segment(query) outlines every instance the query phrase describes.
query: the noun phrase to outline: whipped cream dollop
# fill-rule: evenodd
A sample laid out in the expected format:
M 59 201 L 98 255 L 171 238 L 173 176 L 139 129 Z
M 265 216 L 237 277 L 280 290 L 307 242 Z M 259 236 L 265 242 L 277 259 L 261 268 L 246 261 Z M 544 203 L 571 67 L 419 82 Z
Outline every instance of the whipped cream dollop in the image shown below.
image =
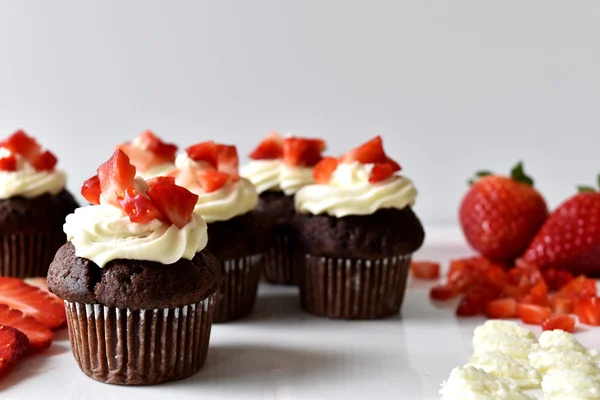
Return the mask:
M 246 213 L 254 209 L 258 202 L 258 194 L 255 187 L 248 179 L 242 178 L 236 181 L 230 181 L 216 191 L 208 193 L 203 190 L 198 183 L 190 184 L 188 179 L 184 173 L 175 177 L 175 183 L 186 188 L 198 196 L 198 200 L 193 212 L 200 214 L 207 223 L 219 221 L 225 221 Z M 193 171 L 205 167 L 202 162 L 198 163 L 191 159 L 186 154 L 182 154 L 177 157 L 176 162 L 177 168 L 184 171 L 189 170 Z
M 320 184 L 308 185 L 299 190 L 295 196 L 295 205 L 298 212 L 316 215 L 324 213 L 340 218 L 349 215 L 369 215 L 375 213 L 378 209 L 391 208 L 402 209 L 414 203 L 417 193 L 412 181 L 402 176 L 394 175 L 383 181 L 375 183 L 369 183 L 369 177 L 374 164 L 361 164 L 356 162 L 339 164 L 333 173 L 330 183 L 326 185 Z
M 156 177 L 161 176 L 166 176 L 176 168 L 174 163 L 167 162 L 160 164 L 156 165 L 144 170 L 140 169 L 139 166 L 136 166 L 136 175 L 146 180 Z M 131 141 L 131 145 L 143 150 L 148 151 L 144 143 L 140 137 L 138 137 Z
M 453 369 L 448 380 L 442 384 L 442 388 L 439 393 L 442 394 L 442 400 L 534 400 L 534 398 L 526 394 L 519 389 L 517 385 L 488 373 L 481 369 L 471 366 L 466 366 Z
M 14 154 L 17 160 L 17 167 L 16 171 L 0 171 L 0 199 L 5 199 L 16 196 L 22 196 L 28 198 L 33 198 L 47 193 L 53 195 L 60 193 L 64 189 L 66 182 L 66 175 L 64 171 L 56 169 L 49 171 L 36 171 L 34 167 L 21 156 L 17 154 Z M 10 157 L 13 153 L 9 150 L 0 146 L 0 158 Z
M 78 257 L 87 258 L 103 268 L 110 260 L 122 259 L 156 261 L 165 264 L 171 264 L 183 258 L 191 260 L 196 253 L 204 249 L 208 240 L 206 223 L 199 215 L 194 213 L 190 222 L 182 228 L 155 219 L 145 224 L 131 222 L 126 214 L 120 209 L 108 204 L 102 204 L 77 208 L 74 213 L 67 216 L 64 228 L 68 240 L 73 243 Z
M 281 191 L 287 195 L 293 195 L 300 189 L 305 186 L 313 183 L 312 167 L 291 167 L 287 165 L 281 160 L 253 160 L 241 168 L 240 174 L 254 184 L 258 193 L 262 193 L 266 191 Z

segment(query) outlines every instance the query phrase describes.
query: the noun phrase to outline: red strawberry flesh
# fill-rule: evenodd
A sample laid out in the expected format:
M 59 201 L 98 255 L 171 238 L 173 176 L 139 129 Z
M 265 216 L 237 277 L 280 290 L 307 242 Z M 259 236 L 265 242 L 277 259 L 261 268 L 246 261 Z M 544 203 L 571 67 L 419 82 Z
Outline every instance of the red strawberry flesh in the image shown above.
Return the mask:
M 19 330 L 13 327 L 5 325 L 0 325 L 0 377 L 4 376 L 7 373 L 25 356 L 29 348 L 29 340 L 25 334 Z

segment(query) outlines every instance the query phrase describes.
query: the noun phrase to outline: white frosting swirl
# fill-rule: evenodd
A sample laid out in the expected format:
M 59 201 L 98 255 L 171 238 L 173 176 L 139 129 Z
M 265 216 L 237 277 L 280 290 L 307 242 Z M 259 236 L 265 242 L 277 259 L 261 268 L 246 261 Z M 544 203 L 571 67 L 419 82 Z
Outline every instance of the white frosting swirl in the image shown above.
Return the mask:
M 314 215 L 325 213 L 339 218 L 349 215 L 369 215 L 375 213 L 378 209 L 391 208 L 402 209 L 414 203 L 417 192 L 411 180 L 401 176 L 395 175 L 383 181 L 370 184 L 369 179 L 373 164 L 348 163 L 338 165 L 332 176 L 331 182 L 327 185 L 318 184 L 306 186 L 298 191 L 295 196 L 295 206 L 297 211 L 303 213 L 310 213 Z
M 300 189 L 305 186 L 313 183 L 313 179 L 312 174 L 313 168 L 309 167 L 289 167 L 281 160 L 254 160 L 241 168 L 241 175 L 251 181 L 256 187 L 258 193 L 262 193 L 268 190 L 275 191 L 282 191 L 287 195 L 293 195 Z
M 156 261 L 165 264 L 171 264 L 183 258 L 191 260 L 195 254 L 205 248 L 208 240 L 206 223 L 199 215 L 194 213 L 190 222 L 182 228 L 155 219 L 145 224 L 131 222 L 126 214 L 119 208 L 106 204 L 77 208 L 74 213 L 67 216 L 64 231 L 75 247 L 77 256 L 89 259 L 100 267 L 104 267 L 109 261 L 116 259 L 122 259 Z
M 56 195 L 64 189 L 66 182 L 66 175 L 64 171 L 55 169 L 51 171 L 36 171 L 24 158 L 19 155 L 15 155 L 17 162 L 17 171 L 0 171 L 0 199 L 5 199 L 16 196 L 22 196 L 28 198 L 33 198 L 48 193 L 52 195 Z M 4 158 L 12 155 L 12 151 L 0 146 L 0 158 Z
M 136 170 L 136 175 L 146 180 L 156 177 L 161 176 L 167 176 L 171 172 L 175 170 L 175 165 L 172 163 L 166 163 L 158 165 L 152 167 L 147 170 L 143 171 L 139 169 Z

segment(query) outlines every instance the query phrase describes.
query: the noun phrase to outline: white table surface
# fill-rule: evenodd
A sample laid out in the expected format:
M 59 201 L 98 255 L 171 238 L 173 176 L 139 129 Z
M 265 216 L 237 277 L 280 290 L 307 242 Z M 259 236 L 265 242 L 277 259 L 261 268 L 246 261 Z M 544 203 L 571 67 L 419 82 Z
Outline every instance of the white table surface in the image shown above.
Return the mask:
M 198 374 L 181 381 L 148 387 L 120 387 L 95 382 L 81 372 L 72 357 L 66 331 L 58 332 L 56 341 L 47 352 L 25 360 L 11 374 L 0 380 L 0 400 L 40 399 L 127 400 L 141 399 L 149 400 L 174 398 L 178 400 L 241 399 L 247 400 L 322 399 L 404 399 L 408 400 L 439 399 L 439 384 L 447 378 L 452 368 L 466 363 L 472 351 L 470 344 L 474 327 L 484 322 L 483 318 L 456 319 L 451 305 L 441 307 L 432 305 L 428 298 L 429 282 L 410 280 L 401 315 L 387 320 L 358 322 L 329 320 L 310 316 L 300 309 L 296 289 L 262 284 L 254 313 L 249 318 L 234 323 L 214 325 L 207 362 Z M 429 228 L 425 245 L 414 258 L 446 261 L 451 257 L 471 255 L 458 230 L 451 228 Z M 582 328 L 577 334 L 580 341 L 587 346 L 600 348 L 600 328 Z M 532 327 L 536 334 L 540 333 L 539 328 Z

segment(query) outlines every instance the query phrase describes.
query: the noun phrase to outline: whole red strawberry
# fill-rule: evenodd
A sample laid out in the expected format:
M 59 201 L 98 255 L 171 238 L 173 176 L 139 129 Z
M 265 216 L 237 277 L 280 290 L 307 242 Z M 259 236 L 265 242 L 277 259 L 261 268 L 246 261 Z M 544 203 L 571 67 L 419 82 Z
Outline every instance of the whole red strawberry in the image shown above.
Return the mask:
M 478 180 L 474 182 L 462 201 L 459 213 L 460 222 L 466 239 L 473 248 L 487 258 L 496 261 L 511 261 L 521 255 L 544 222 L 548 214 L 547 207 L 545 201 L 538 191 L 533 187 L 533 180 L 524 173 L 522 162 L 513 168 L 510 177 L 496 175 L 489 172 L 481 172 L 477 173 Z
M 587 187 L 581 187 L 579 193 L 562 203 L 549 217 L 525 252 L 524 258 L 531 263 L 534 263 L 543 268 L 553 268 L 566 269 L 575 274 L 584 274 L 592 276 L 600 276 L 600 192 L 593 188 Z M 598 184 L 600 187 L 600 175 L 598 175 Z

